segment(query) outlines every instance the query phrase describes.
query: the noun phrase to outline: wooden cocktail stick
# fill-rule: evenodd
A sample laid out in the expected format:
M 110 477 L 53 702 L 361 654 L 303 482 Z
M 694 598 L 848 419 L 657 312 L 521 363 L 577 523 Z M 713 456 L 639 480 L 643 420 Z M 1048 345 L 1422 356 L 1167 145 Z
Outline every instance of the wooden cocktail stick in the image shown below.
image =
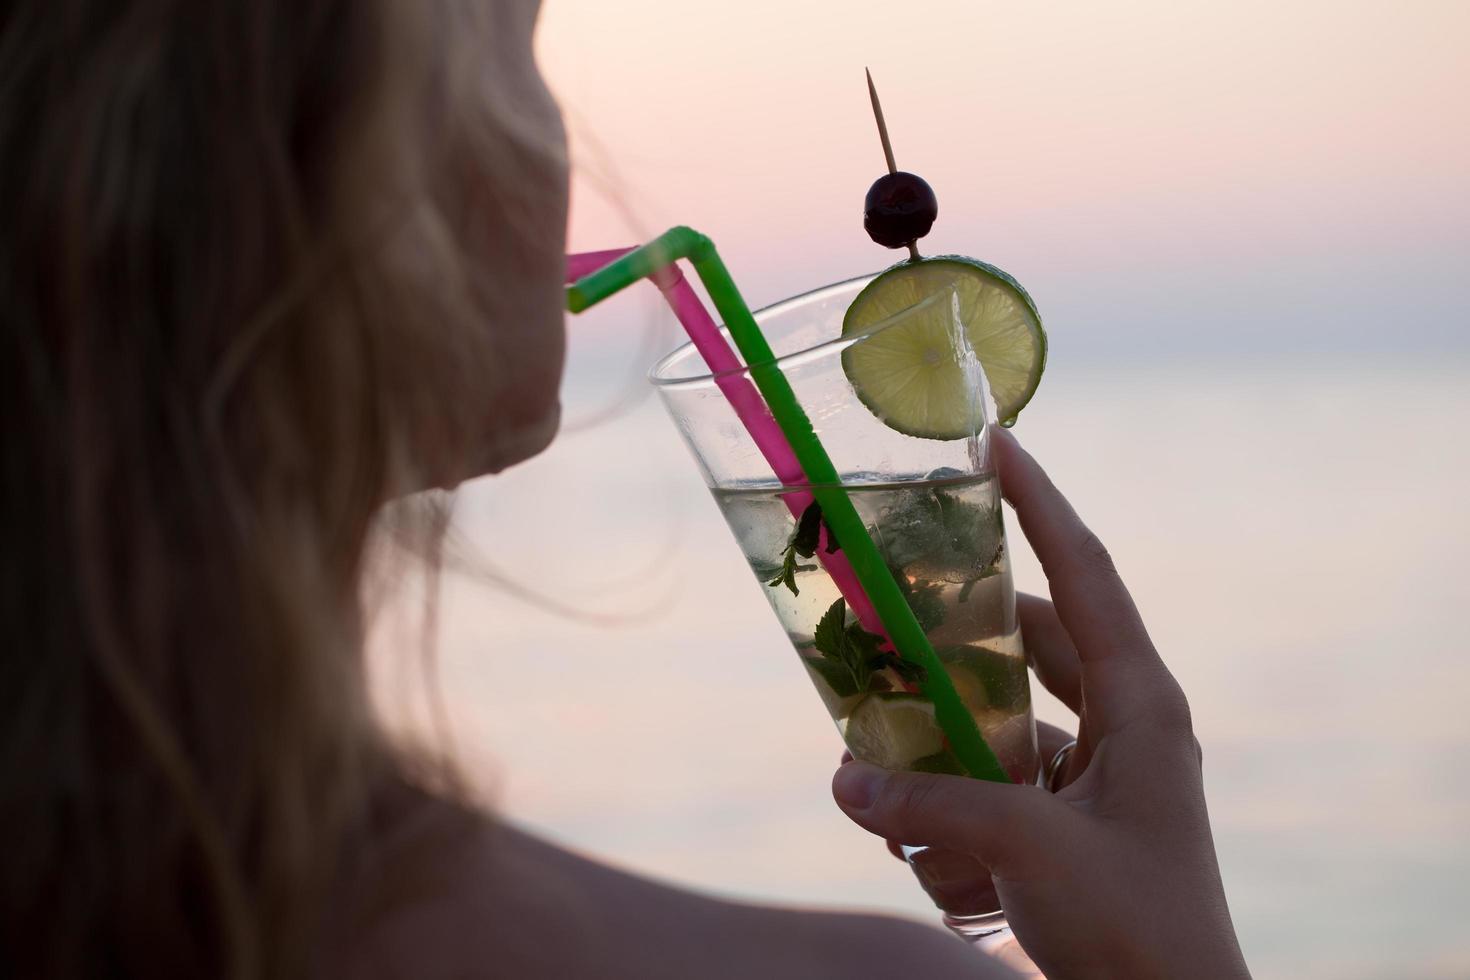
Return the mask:
M 885 120 L 877 92 L 870 71 L 865 67 L 865 73 L 873 111 L 889 173 L 897 173 L 897 168 Z M 912 258 L 916 261 L 920 258 L 917 248 L 916 242 L 910 241 L 908 245 Z

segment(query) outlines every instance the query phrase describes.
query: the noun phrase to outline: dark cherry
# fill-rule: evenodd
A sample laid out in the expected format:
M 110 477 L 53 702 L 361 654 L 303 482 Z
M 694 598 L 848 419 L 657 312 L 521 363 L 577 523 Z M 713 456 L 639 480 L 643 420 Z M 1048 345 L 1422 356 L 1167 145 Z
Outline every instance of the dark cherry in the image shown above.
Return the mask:
M 886 174 L 872 184 L 865 199 L 864 228 L 875 242 L 889 248 L 899 248 L 927 235 L 937 216 L 937 199 L 930 185 L 915 174 L 900 171 Z

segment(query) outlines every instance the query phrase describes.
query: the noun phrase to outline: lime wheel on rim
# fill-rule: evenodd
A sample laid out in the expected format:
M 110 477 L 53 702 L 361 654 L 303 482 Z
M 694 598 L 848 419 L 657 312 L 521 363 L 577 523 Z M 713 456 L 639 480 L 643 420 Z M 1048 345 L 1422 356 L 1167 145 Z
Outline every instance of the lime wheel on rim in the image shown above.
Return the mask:
M 962 256 L 945 256 L 904 262 L 879 275 L 859 293 L 844 316 L 843 337 L 856 337 L 936 294 L 952 288 L 958 302 L 958 315 L 966 340 L 984 370 L 1002 425 L 1010 425 L 1035 393 L 1046 362 L 1047 338 L 1033 301 L 1016 280 L 996 267 Z M 962 438 L 973 434 L 976 413 L 972 402 L 973 386 L 955 349 L 953 309 L 936 303 L 848 347 L 841 355 L 844 369 L 859 398 L 887 425 L 910 436 L 943 440 Z

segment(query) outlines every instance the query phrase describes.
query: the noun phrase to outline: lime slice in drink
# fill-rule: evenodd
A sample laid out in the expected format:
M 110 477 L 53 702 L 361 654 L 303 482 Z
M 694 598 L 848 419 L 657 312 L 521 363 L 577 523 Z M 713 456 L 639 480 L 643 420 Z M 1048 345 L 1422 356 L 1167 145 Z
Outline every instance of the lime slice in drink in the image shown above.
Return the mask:
M 956 775 L 968 775 L 959 760 L 952 750 L 947 749 L 935 754 L 915 760 L 908 768 L 913 771 L 937 774 Z
M 972 715 L 978 714 L 989 707 L 989 695 L 983 681 L 967 668 L 956 664 L 945 664 L 945 669 L 961 700 Z
M 904 262 L 879 275 L 860 292 L 844 316 L 843 337 L 858 335 L 952 285 L 959 299 L 959 322 L 987 377 L 1001 424 L 1010 426 L 1036 390 L 1046 361 L 1046 336 L 1034 304 L 1020 284 L 1000 269 L 967 257 L 947 256 Z M 842 354 L 843 367 L 860 400 L 886 424 L 904 434 L 942 440 L 972 436 L 976 414 L 971 399 L 973 385 L 955 353 L 952 309 L 940 302 L 877 332 L 874 336 L 848 347 Z
M 939 753 L 944 748 L 944 736 L 936 721 L 933 703 L 920 695 L 904 693 L 878 693 L 869 695 L 851 713 L 844 733 L 845 739 L 854 757 L 890 769 L 907 769 L 916 760 Z

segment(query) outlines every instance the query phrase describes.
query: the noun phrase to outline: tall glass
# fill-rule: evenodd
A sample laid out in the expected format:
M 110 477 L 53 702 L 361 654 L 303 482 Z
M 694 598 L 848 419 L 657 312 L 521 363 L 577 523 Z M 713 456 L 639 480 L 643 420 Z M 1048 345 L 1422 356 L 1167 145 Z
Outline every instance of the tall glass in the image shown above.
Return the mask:
M 899 312 L 853 339 L 841 339 L 844 313 L 870 276 L 819 289 L 774 305 L 754 314 L 782 369 L 842 477 L 841 481 L 970 714 L 1013 782 L 1036 782 L 1039 770 L 1036 735 L 998 484 L 991 461 L 985 414 L 990 401 L 983 376 L 958 329 L 949 342 L 959 348 L 942 354 L 975 368 L 965 372 L 975 424 L 972 437 L 946 441 L 908 436 L 886 425 L 862 400 L 842 366 L 862 345 L 891 343 L 918 316 L 933 316 L 938 296 Z M 851 578 L 835 573 L 826 547 L 800 547 L 803 487 L 781 484 L 720 388 L 731 376 L 711 376 L 693 345 L 682 346 L 654 366 L 651 377 L 801 662 L 854 756 L 890 768 L 964 775 L 911 671 L 884 653 L 885 645 L 855 614 Z M 1009 936 L 988 880 L 959 855 L 909 847 L 911 865 L 956 932 L 992 945 Z

